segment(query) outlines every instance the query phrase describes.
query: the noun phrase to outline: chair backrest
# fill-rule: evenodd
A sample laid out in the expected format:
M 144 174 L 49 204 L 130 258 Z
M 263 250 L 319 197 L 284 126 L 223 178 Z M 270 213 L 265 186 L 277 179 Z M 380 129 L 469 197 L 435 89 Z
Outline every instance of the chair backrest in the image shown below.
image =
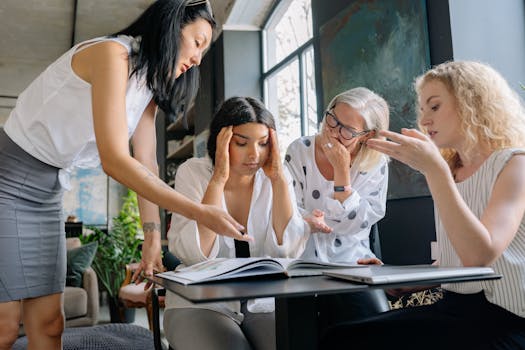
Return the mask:
M 83 231 L 83 223 L 81 222 L 65 222 L 65 230 L 66 236 L 67 238 L 72 237 L 77 237 L 82 235 Z
M 421 264 L 431 263 L 431 242 L 436 240 L 434 217 L 434 210 L 432 197 L 428 196 L 424 197 L 387 200 L 387 204 L 386 215 L 378 224 L 382 260 L 384 263 L 396 265 Z
M 371 250 L 375 255 L 378 259 L 382 260 L 381 246 L 378 227 L 378 225 L 376 222 L 371 228 L 369 236 L 369 245 Z
M 164 266 L 168 271 L 172 271 L 173 270 L 181 263 L 179 259 L 169 251 L 167 246 L 162 246 L 162 251 L 163 255 L 162 260 Z

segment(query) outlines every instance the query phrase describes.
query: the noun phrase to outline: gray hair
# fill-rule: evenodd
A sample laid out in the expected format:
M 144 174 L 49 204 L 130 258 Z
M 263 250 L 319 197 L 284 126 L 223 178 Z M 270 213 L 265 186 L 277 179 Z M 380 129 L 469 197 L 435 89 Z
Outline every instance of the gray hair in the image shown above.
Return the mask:
M 376 131 L 372 138 L 383 138 L 378 135 L 378 131 L 383 130 L 388 130 L 389 126 L 389 108 L 387 102 L 380 96 L 367 88 L 361 87 L 357 87 L 343 92 L 334 97 L 328 105 L 327 110 L 333 109 L 339 103 L 344 103 L 358 111 L 365 121 L 365 128 L 368 130 L 374 130 Z M 359 166 L 359 170 L 368 170 L 378 164 L 382 156 L 382 154 L 367 147 L 363 144 L 354 163 Z

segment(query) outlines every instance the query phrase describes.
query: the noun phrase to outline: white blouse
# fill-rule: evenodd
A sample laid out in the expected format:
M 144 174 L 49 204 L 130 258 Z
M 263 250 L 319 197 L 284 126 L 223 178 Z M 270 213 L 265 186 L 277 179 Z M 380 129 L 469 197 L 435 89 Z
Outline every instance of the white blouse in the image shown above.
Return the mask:
M 250 257 L 261 257 L 265 256 L 295 258 L 302 253 L 309 234 L 308 226 L 304 221 L 296 205 L 291 176 L 285 169 L 294 214 L 290 220 L 284 232 L 282 246 L 277 243 L 272 223 L 272 207 L 273 199 L 271 182 L 262 169 L 256 172 L 247 225 L 247 233 L 253 237 L 254 241 L 249 243 Z M 235 246 L 233 238 L 218 235 L 209 256 L 205 256 L 201 251 L 198 227 L 196 222 L 173 212 L 170 227 L 168 232 L 169 250 L 187 266 L 203 261 L 220 257 L 235 258 Z M 213 173 L 213 167 L 210 157 L 189 159 L 178 168 L 176 176 L 175 189 L 190 199 L 197 202 L 201 201 Z M 166 302 L 167 308 L 180 307 L 202 307 L 216 310 L 228 314 L 240 312 L 239 302 L 227 303 L 203 304 L 195 305 L 169 292 Z M 222 202 L 222 209 L 227 210 L 223 195 Z
M 385 215 L 388 180 L 388 165 L 386 157 L 382 157 L 380 162 L 371 170 L 363 172 L 351 167 L 351 185 L 354 192 L 342 203 L 333 198 L 334 182 L 325 179 L 318 168 L 315 159 L 315 136 L 307 136 L 295 140 L 288 148 L 285 159 L 285 163 L 293 177 L 295 192 L 299 207 L 304 215 L 311 213 L 313 209 L 319 209 L 325 212 L 325 222 L 334 229 L 330 234 L 320 233 L 311 234 L 304 253 L 301 258 L 306 259 L 317 259 L 329 262 L 348 262 L 352 263 L 361 258 L 374 256 L 369 247 L 369 235 L 371 227 Z
M 69 190 L 69 173 L 74 168 L 92 168 L 100 164 L 93 123 L 91 85 L 76 75 L 71 66 L 71 62 L 74 54 L 96 43 L 107 41 L 113 41 L 123 45 L 131 54 L 133 38 L 129 36 L 119 36 L 117 37 L 100 37 L 77 44 L 55 61 L 22 92 L 4 127 L 6 133 L 15 143 L 32 156 L 45 163 L 61 169 L 58 175 L 62 186 Z M 128 137 L 132 136 L 142 115 L 153 96 L 143 76 L 134 75 L 128 81 L 126 91 L 126 113 Z
M 503 276 L 501 280 L 475 282 L 456 284 L 443 284 L 443 288 L 452 291 L 465 294 L 478 292 L 483 290 L 488 300 L 521 317 L 525 317 L 525 215 L 513 240 L 491 267 Z M 467 205 L 478 218 L 482 216 L 490 199 L 494 185 L 500 173 L 512 156 L 516 154 L 525 154 L 525 149 L 504 149 L 494 152 L 474 174 L 462 182 L 456 184 L 457 188 Z M 456 253 L 448 237 L 437 210 L 435 210 L 437 240 L 440 254 L 438 263 L 442 266 L 462 266 L 461 260 Z

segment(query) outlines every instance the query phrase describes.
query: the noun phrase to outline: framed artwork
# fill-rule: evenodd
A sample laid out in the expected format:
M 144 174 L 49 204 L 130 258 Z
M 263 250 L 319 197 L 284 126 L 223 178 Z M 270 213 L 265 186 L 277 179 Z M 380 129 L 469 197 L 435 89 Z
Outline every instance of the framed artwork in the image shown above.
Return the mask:
M 320 27 L 320 55 L 322 70 L 322 88 L 325 106 L 338 93 L 359 86 L 364 86 L 378 93 L 390 104 L 390 130 L 398 131 L 403 127 L 416 127 L 415 94 L 413 87 L 414 78 L 427 70 L 430 66 L 426 5 L 425 0 L 358 0 L 353 2 L 336 16 Z M 425 180 L 421 174 L 392 159 L 390 163 L 389 190 L 388 199 L 415 197 L 429 195 Z
M 100 166 L 92 169 L 77 169 L 72 172 L 70 179 L 72 190 L 64 192 L 64 219 L 69 215 L 75 215 L 79 221 L 83 221 L 84 225 L 89 225 L 107 227 L 108 223 L 108 203 L 109 181 L 108 177 Z

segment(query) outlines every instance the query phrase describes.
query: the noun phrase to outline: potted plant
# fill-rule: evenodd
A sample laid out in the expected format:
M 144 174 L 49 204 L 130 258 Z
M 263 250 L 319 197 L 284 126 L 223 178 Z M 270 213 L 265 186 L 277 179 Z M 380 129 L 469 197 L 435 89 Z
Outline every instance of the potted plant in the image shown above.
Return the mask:
M 96 273 L 100 284 L 107 291 L 110 310 L 111 322 L 126 322 L 126 317 L 128 322 L 133 322 L 134 314 L 134 309 L 128 310 L 127 314 L 123 307 L 120 307 L 118 296 L 119 290 L 125 278 L 125 269 L 126 265 L 134 262 L 140 261 L 141 257 L 140 246 L 143 242 L 140 238 L 142 234 L 136 193 L 129 189 L 124 199 L 122 207 L 118 215 L 113 218 L 113 223 L 107 234 L 96 228 L 92 228 L 93 234 L 83 237 L 83 243 L 98 241 L 98 249 L 93 261 L 92 266 Z

